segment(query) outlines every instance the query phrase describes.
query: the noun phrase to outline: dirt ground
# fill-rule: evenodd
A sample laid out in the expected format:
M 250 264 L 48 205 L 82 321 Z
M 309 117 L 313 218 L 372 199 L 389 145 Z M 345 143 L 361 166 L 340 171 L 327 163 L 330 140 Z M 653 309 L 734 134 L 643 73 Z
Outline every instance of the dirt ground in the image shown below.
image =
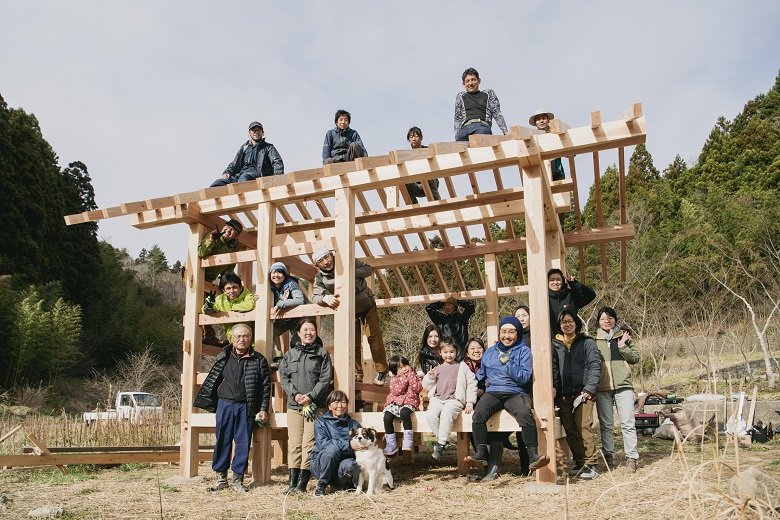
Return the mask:
M 658 518 L 739 518 L 740 502 L 721 492 L 728 490 L 728 482 L 737 467 L 744 471 L 751 465 L 780 480 L 780 442 L 776 441 L 740 450 L 738 467 L 733 446 L 717 450 L 714 443 L 677 450 L 671 441 L 640 438 L 640 465 L 636 474 L 628 474 L 622 466 L 608 473 L 601 464 L 598 478 L 592 481 L 560 479 L 558 492 L 538 492 L 527 488 L 535 479 L 516 476 L 518 462 L 516 452 L 505 454 L 502 475 L 491 483 L 479 483 L 457 475 L 454 449 L 439 462 L 430 458 L 430 448 L 425 446 L 413 465 L 405 465 L 398 457 L 390 463 L 397 489 L 370 497 L 335 490 L 323 498 L 313 497 L 314 481 L 309 484 L 309 492 L 288 497 L 281 494 L 286 488 L 287 468 L 274 469 L 271 483 L 253 486 L 248 494 L 241 496 L 226 490 L 214 494 L 204 491 L 214 478 L 209 464 L 201 464 L 200 477 L 179 480 L 177 465 L 125 465 L 113 468 L 73 467 L 71 476 L 63 476 L 56 470 L 0 470 L 0 492 L 9 499 L 0 518 L 26 518 L 29 511 L 44 505 L 55 504 L 65 509 L 62 518 L 114 519 L 145 518 L 186 519 L 330 519 L 393 518 L 458 519 L 466 517 L 496 519 L 557 518 L 622 519 Z M 780 518 L 777 512 L 763 508 L 763 518 Z M 745 518 L 759 518 L 748 510 Z

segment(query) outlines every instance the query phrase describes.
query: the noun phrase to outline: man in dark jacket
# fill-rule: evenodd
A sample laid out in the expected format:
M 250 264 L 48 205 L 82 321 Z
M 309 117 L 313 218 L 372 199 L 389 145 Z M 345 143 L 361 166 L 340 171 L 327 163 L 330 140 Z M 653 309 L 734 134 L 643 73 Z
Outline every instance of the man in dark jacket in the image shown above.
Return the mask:
M 251 348 L 252 331 L 246 324 L 237 324 L 232 331 L 232 344 L 226 346 L 217 358 L 195 399 L 194 406 L 216 413 L 216 443 L 213 455 L 212 468 L 217 474 L 217 482 L 207 491 L 216 491 L 228 487 L 227 476 L 228 465 L 232 467 L 233 474 L 231 486 L 235 492 L 248 492 L 242 483 L 248 464 L 248 457 L 255 420 L 267 422 L 271 390 L 269 365 L 264 357 Z M 231 452 L 234 442 L 235 448 L 231 465 Z
M 469 337 L 468 326 L 468 321 L 475 311 L 475 304 L 467 300 L 458 300 L 454 297 L 450 296 L 443 302 L 435 302 L 427 305 L 426 310 L 432 322 L 441 329 L 443 336 L 451 336 L 456 340 L 458 347 L 458 360 L 462 360 L 464 356 L 466 344 Z M 458 311 L 459 306 L 463 308 L 462 312 Z M 438 311 L 443 310 L 443 313 Z
M 561 333 L 558 321 L 561 312 L 565 309 L 572 309 L 575 314 L 579 313 L 580 309 L 591 302 L 596 298 L 596 294 L 594 290 L 570 276 L 565 278 L 563 273 L 560 269 L 554 268 L 549 270 L 547 274 L 548 280 L 548 291 L 550 314 L 550 321 L 551 337 L 555 338 L 555 335 Z
M 336 127 L 330 130 L 326 134 L 322 154 L 323 164 L 352 161 L 359 157 L 364 157 L 368 155 L 361 138 L 357 131 L 350 128 L 351 118 L 351 114 L 345 110 L 337 110 L 335 117 L 335 121 Z
M 284 167 L 282 159 L 275 147 L 264 139 L 264 130 L 261 122 L 253 121 L 249 126 L 249 140 L 241 147 L 233 160 L 224 171 L 221 177 L 212 183 L 210 187 L 224 186 L 231 183 L 248 181 L 261 177 L 284 174 Z

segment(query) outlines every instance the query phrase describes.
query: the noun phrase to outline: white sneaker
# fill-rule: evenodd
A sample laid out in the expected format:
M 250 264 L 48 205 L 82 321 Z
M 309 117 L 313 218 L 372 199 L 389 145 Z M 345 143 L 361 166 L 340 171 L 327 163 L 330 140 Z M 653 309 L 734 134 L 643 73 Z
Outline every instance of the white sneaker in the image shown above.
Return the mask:
M 579 478 L 583 480 L 591 480 L 595 479 L 598 475 L 595 469 L 591 466 L 585 466 L 579 475 Z
M 387 378 L 387 372 L 377 372 L 373 381 L 373 384 L 377 386 L 384 386 L 386 382 Z

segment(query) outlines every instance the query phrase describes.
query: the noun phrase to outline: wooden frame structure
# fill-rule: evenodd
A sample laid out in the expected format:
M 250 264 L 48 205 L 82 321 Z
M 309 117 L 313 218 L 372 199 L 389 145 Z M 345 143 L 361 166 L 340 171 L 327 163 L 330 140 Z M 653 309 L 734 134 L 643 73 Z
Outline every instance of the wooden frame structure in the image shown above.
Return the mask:
M 356 256 L 373 266 L 383 298 L 376 300 L 379 307 L 428 303 L 443 300 L 451 294 L 462 299 L 486 299 L 488 338 L 491 343 L 498 337 L 498 297 L 526 294 L 531 307 L 535 406 L 541 453 L 554 454 L 552 383 L 546 271 L 553 266 L 564 270 L 567 247 L 580 249 L 580 270 L 584 276 L 583 246 L 601 245 L 603 274 L 606 278 L 605 243 L 629 241 L 634 235 L 633 226 L 626 221 L 624 148 L 645 142 L 646 134 L 641 104 L 635 104 L 614 121 L 602 123 L 599 111 L 591 114 L 591 126 L 571 128 L 560 120 L 552 120 L 550 133 L 517 126 L 504 136 L 476 135 L 467 143 L 432 143 L 427 149 L 391 151 L 387 156 L 373 157 L 247 182 L 139 202 L 67 216 L 67 225 L 130 214 L 134 227 L 145 228 L 181 223 L 189 224 L 183 352 L 180 473 L 190 477 L 198 473 L 199 434 L 213 431 L 216 417 L 191 407 L 205 374 L 200 372 L 202 354 L 214 354 L 214 348 L 201 345 L 200 324 L 246 321 L 246 314 L 228 313 L 207 316 L 200 313 L 205 292 L 212 287 L 204 279 L 204 267 L 238 263 L 237 272 L 249 287 L 254 278 L 260 298 L 256 308 L 256 349 L 270 359 L 273 349 L 269 315 L 273 302 L 266 275 L 273 261 L 283 261 L 293 274 L 311 282 L 316 272 L 309 255 L 323 244 L 336 252 L 336 292 L 343 297 L 336 311 L 310 304 L 290 310 L 284 317 L 334 314 L 334 385 L 350 395 L 350 411 L 354 413 L 354 298 L 354 265 Z M 605 227 L 601 213 L 599 178 L 599 151 L 619 150 L 621 224 Z M 276 383 L 276 408 L 270 428 L 255 429 L 252 470 L 254 479 L 263 482 L 270 480 L 272 435 L 286 426 L 281 387 Z M 574 155 L 593 154 L 599 226 L 582 230 Z M 196 246 L 209 231 L 231 217 L 245 222 L 241 251 L 198 259 Z M 568 156 L 570 179 L 550 181 L 549 160 Z M 510 255 L 522 285 L 506 286 L 498 256 Z M 429 201 L 411 205 L 404 184 L 421 181 Z M 467 288 L 458 261 L 468 261 L 477 273 L 479 289 Z M 572 210 L 572 193 L 578 229 L 563 233 L 558 215 Z M 441 179 L 449 194 L 434 202 L 426 180 Z M 537 480 L 548 484 L 556 481 L 555 456 L 551 465 L 537 472 Z M 455 287 L 448 286 L 439 264 L 454 265 Z M 499 240 L 491 235 L 490 223 L 504 224 L 508 238 Z M 426 282 L 418 266 L 431 265 L 438 288 Z M 381 424 L 380 412 L 358 414 L 367 424 Z M 456 177 L 464 178 L 472 191 L 464 195 L 456 193 Z M 525 219 L 525 236 L 516 236 L 512 221 Z M 433 248 L 426 233 L 438 233 L 444 247 Z M 517 429 L 498 417 L 493 429 Z M 482 227 L 483 241 L 472 241 L 471 232 Z M 514 177 L 518 187 L 504 188 L 505 179 Z M 621 272 L 625 273 L 625 247 L 621 247 Z M 452 236 L 462 236 L 463 244 L 453 244 Z M 401 267 L 412 273 L 408 280 L 401 271 Z

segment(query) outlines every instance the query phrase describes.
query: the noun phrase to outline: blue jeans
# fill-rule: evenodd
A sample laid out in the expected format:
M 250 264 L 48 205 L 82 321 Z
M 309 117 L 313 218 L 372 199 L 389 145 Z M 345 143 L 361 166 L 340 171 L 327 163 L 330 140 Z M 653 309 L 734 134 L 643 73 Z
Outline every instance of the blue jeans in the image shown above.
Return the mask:
M 480 123 L 472 123 L 465 125 L 460 129 L 456 135 L 456 141 L 468 141 L 468 136 L 474 134 L 481 134 L 492 135 L 491 127 L 483 123 Z
M 238 176 L 232 176 L 227 179 L 221 177 L 214 181 L 209 187 L 215 187 L 224 186 L 233 183 L 242 182 L 257 179 L 257 174 L 254 170 L 241 172 Z
M 312 454 L 310 465 L 312 475 L 318 480 L 333 485 L 338 485 L 345 486 L 351 482 L 356 482 L 359 475 L 359 468 L 352 469 L 356 462 L 354 456 L 350 457 L 346 457 L 342 454 L 337 446 L 333 444 L 329 444 L 324 446 L 319 450 Z
M 232 463 L 232 471 L 236 474 L 244 474 L 247 468 L 249 451 L 254 423 L 254 417 L 247 417 L 247 403 L 234 403 L 219 398 L 216 414 L 216 442 L 212 462 L 212 469 L 216 472 L 227 471 L 230 461 L 231 452 L 234 442 L 235 446 Z

